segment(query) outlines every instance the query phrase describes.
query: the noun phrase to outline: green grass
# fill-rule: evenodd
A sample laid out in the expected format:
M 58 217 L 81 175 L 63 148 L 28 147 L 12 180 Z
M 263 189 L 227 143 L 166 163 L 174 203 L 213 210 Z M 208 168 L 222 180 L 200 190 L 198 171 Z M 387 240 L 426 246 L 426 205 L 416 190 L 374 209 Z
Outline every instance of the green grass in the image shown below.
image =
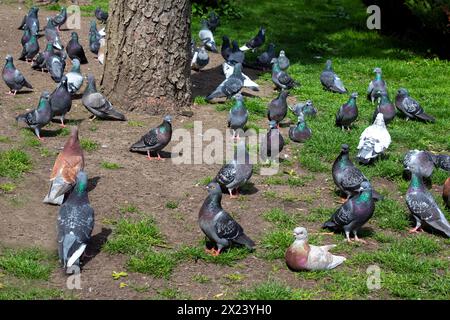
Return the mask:
M 29 129 L 23 128 L 22 130 L 21 128 L 21 133 L 24 145 L 28 147 L 40 147 L 42 144 L 33 131 Z
M 145 124 L 144 123 L 139 121 L 129 120 L 128 123 L 129 126 L 132 127 L 145 127 Z
M 179 204 L 178 203 L 177 201 L 168 201 L 167 203 L 166 201 L 165 207 L 169 209 L 177 209 Z
M 62 299 L 66 298 L 63 292 L 59 290 L 55 289 L 43 288 L 26 288 L 20 287 L 6 286 L 0 290 L 0 300 L 49 300 Z
M 137 256 L 132 256 L 129 260 L 127 264 L 128 269 L 134 272 L 138 272 L 150 275 L 156 278 L 164 278 L 168 279 L 172 273 L 177 264 L 176 260 L 172 254 L 167 252 L 148 252 L 144 254 Z
M 13 275 L 18 278 L 48 280 L 53 269 L 54 269 L 55 265 L 54 261 L 51 256 L 47 253 L 35 248 L 31 248 L 29 249 L 18 249 L 20 250 L 5 249 L 0 256 L 0 269 L 7 274 Z
M 12 183 L 6 182 L 8 183 L 4 183 L 0 184 L 0 190 L 6 193 L 9 193 L 15 190 L 16 189 L 16 185 Z
M 239 300 L 300 300 L 311 299 L 314 297 L 314 293 L 307 290 L 301 289 L 293 289 L 290 287 L 280 283 L 273 281 L 268 281 L 256 285 L 252 287 L 247 289 L 243 289 L 239 291 L 236 297 Z
M 82 149 L 88 152 L 91 152 L 97 150 L 99 147 L 99 143 L 96 142 L 87 138 L 81 138 L 80 140 L 80 144 Z
M 120 169 L 123 167 L 119 164 L 105 161 L 101 163 L 101 167 L 108 170 L 115 170 Z
M 26 152 L 19 150 L 15 149 L 11 149 L 7 151 L 0 151 L 0 177 L 16 178 L 20 177 L 24 173 L 30 171 L 32 167 L 30 156 Z

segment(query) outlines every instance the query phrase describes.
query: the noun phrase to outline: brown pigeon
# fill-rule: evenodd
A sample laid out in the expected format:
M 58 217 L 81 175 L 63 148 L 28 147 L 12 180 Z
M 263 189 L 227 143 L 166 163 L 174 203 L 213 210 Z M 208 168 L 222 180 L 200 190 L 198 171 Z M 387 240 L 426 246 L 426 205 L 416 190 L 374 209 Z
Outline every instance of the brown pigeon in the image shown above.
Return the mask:
M 443 199 L 446 206 L 446 207 L 450 209 L 450 177 L 447 179 L 444 184 L 443 195 Z

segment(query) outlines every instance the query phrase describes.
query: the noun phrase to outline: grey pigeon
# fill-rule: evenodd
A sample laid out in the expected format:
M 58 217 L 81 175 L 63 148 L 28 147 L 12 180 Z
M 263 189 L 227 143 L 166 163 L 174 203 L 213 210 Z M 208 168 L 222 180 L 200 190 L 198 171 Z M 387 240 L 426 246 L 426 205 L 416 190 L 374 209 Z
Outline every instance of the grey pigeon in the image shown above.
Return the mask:
M 45 50 L 37 55 L 34 60 L 32 64 L 32 68 L 36 70 L 39 69 L 42 71 L 47 68 L 46 67 L 46 63 L 49 58 L 53 55 L 55 54 L 52 43 L 48 43 Z
M 286 117 L 288 108 L 287 103 L 287 98 L 289 95 L 289 91 L 283 90 L 279 93 L 279 94 L 277 98 L 274 99 L 269 103 L 267 115 L 269 121 L 274 120 L 277 124 L 278 128 L 279 127 L 279 123 L 282 122 L 285 117 Z
M 208 50 L 216 53 L 218 52 L 214 38 L 213 34 L 209 28 L 206 20 L 202 20 L 202 24 L 201 28 L 199 32 L 199 37 L 202 42 L 204 47 Z
M 372 71 L 376 74 L 375 79 L 370 82 L 369 85 L 367 92 L 367 96 L 369 100 L 371 100 L 372 104 L 376 100 L 380 98 L 383 94 L 387 95 L 388 94 L 387 90 L 387 86 L 386 82 L 382 79 L 382 72 L 381 68 L 377 67 Z
M 39 33 L 40 27 L 39 23 L 38 14 L 39 8 L 35 7 L 32 7 L 24 18 L 19 29 L 21 29 L 28 28 L 30 31 L 32 35 L 36 35 Z
M 252 176 L 253 166 L 246 148 L 245 140 L 241 140 L 238 144 L 232 160 L 221 168 L 216 176 L 214 180 L 222 186 L 227 188 L 231 198 L 238 197 L 239 193 L 239 188 L 245 184 Z M 233 190 L 237 190 L 234 196 L 233 194 Z
M 403 163 L 405 169 L 411 172 L 416 172 L 422 176 L 428 178 L 432 175 L 435 166 L 431 154 L 425 151 L 411 150 L 406 153 L 404 158 Z
M 105 24 L 107 21 L 109 15 L 108 12 L 103 11 L 100 7 L 97 7 L 94 12 L 97 19 L 101 21 L 101 23 Z
M 377 96 L 378 94 L 380 99 L 378 105 L 373 113 L 372 122 L 374 121 L 378 113 L 382 113 L 383 114 L 385 123 L 387 124 L 392 121 L 395 117 L 396 113 L 396 110 L 394 105 L 390 100 L 388 94 L 380 91 L 377 91 Z
M 332 63 L 331 60 L 327 60 L 325 68 L 321 74 L 320 79 L 321 82 L 324 89 L 337 93 L 341 93 L 342 94 L 347 93 L 347 90 L 344 86 L 342 81 L 334 71 L 332 67 Z
M 349 147 L 346 143 L 341 146 L 341 151 L 339 155 L 334 162 L 332 168 L 332 174 L 333 180 L 335 184 L 339 189 L 342 192 L 347 196 L 346 201 L 352 196 L 357 195 L 361 187 L 361 185 L 364 181 L 369 182 L 369 181 L 364 175 L 353 163 L 350 159 L 349 154 Z M 372 189 L 372 195 L 375 200 L 380 200 L 383 198 L 379 193 Z
M 233 97 L 236 101 L 234 105 L 230 110 L 228 118 L 228 128 L 231 128 L 233 132 L 233 140 L 235 137 L 239 140 L 239 130 L 243 131 L 244 127 L 247 122 L 249 114 L 244 104 L 244 99 L 242 94 L 238 93 Z
M 91 112 L 94 116 L 94 118 L 118 120 L 122 121 L 126 121 L 126 117 L 122 114 L 114 109 L 114 108 L 104 95 L 97 91 L 96 86 L 95 79 L 93 75 L 89 74 L 87 79 L 88 83 L 82 98 L 82 102 L 86 109 Z
M 211 11 L 208 15 L 207 24 L 209 29 L 210 29 L 213 33 L 216 29 L 220 24 L 220 17 L 213 11 Z
M 287 57 L 284 50 L 281 50 L 277 59 L 279 65 L 282 70 L 285 71 L 289 68 L 290 64 L 290 60 Z
M 91 52 L 97 55 L 100 47 L 100 39 L 102 38 L 97 29 L 96 23 L 95 20 L 92 20 L 91 22 L 89 34 L 89 47 Z
M 147 133 L 141 137 L 139 141 L 134 144 L 130 147 L 130 152 L 147 152 L 147 158 L 150 160 L 154 159 L 151 156 L 151 152 L 156 152 L 159 160 L 163 160 L 162 159 L 159 152 L 163 149 L 170 143 L 172 136 L 172 119 L 169 115 L 164 117 L 162 124 L 155 128 L 153 128 Z
M 331 217 L 328 221 L 324 223 L 323 228 L 327 228 L 336 231 L 343 229 L 345 233 L 347 242 L 353 242 L 350 238 L 350 233 L 354 233 L 354 240 L 358 242 L 366 242 L 359 239 L 357 235 L 358 230 L 372 217 L 375 209 L 375 205 L 372 194 L 372 188 L 369 182 L 363 181 L 361 184 L 360 193 L 349 198 Z
M 199 47 L 201 48 L 196 48 L 196 49 L 192 58 L 191 63 L 191 69 L 198 71 L 199 71 L 205 67 L 209 62 L 209 57 L 207 52 L 205 48 L 203 47 Z
M 423 109 L 417 101 L 411 97 L 410 97 L 409 93 L 407 89 L 401 88 L 398 92 L 395 103 L 396 107 L 407 117 L 407 120 L 412 119 L 419 119 L 425 121 L 435 122 L 435 118 L 425 113 Z
M 297 125 L 290 127 L 289 132 L 289 137 L 292 141 L 300 143 L 304 142 L 309 139 L 310 139 L 312 135 L 312 131 L 307 125 L 305 121 L 303 113 L 299 113 Z
M 298 227 L 294 229 L 293 234 L 295 241 L 290 245 L 285 254 L 285 260 L 287 265 L 291 270 L 296 271 L 309 270 L 307 271 L 316 270 L 330 270 L 335 268 L 344 262 L 346 258 L 342 256 L 337 256 L 329 253 L 329 250 L 337 246 L 335 245 L 330 245 L 320 246 L 310 245 L 308 241 L 308 234 L 306 229 L 302 227 Z
M 409 231 L 411 233 L 417 233 L 421 228 L 423 223 L 444 234 L 448 237 L 450 237 L 450 225 L 432 195 L 425 187 L 423 183 L 422 176 L 413 170 L 410 185 L 406 194 L 406 202 L 409 209 L 415 220 L 416 224 L 414 228 Z
M 52 18 L 53 22 L 56 26 L 58 31 L 60 31 L 61 26 L 65 24 L 67 20 L 67 9 L 64 7 L 62 7 L 60 13 L 54 17 Z
M 261 141 L 260 150 L 260 155 L 263 160 L 270 160 L 269 158 L 276 160 L 278 159 L 280 154 L 284 147 L 284 139 L 279 130 L 276 121 L 273 120 L 269 122 L 269 130 L 266 135 L 262 137 Z
M 53 92 L 50 97 L 50 102 L 53 114 L 53 116 L 60 116 L 61 124 L 62 127 L 65 127 L 64 122 L 65 117 L 66 113 L 70 111 L 72 105 L 72 101 L 71 94 L 68 89 L 68 78 L 64 75 L 57 87 Z
M 4 67 L 2 71 L 2 77 L 7 86 L 9 87 L 10 91 L 8 94 L 16 95 L 17 91 L 21 90 L 24 87 L 31 89 L 33 89 L 32 85 L 27 81 L 23 75 L 15 66 L 13 62 L 13 57 L 10 55 L 6 55 L 6 62 Z
M 290 105 L 289 107 L 294 114 L 298 116 L 301 114 L 299 113 L 303 113 L 304 116 L 311 116 L 313 117 L 317 115 L 317 110 L 311 100 L 308 100 L 304 103 L 298 103 L 291 107 Z
M 84 81 L 84 78 L 81 73 L 80 68 L 80 63 L 78 59 L 74 59 L 73 61 L 72 59 L 72 67 L 71 71 L 66 74 L 68 87 L 68 90 L 72 95 L 76 93 L 81 87 Z
M 242 72 L 241 73 L 241 74 L 244 80 L 243 83 L 243 87 L 248 88 L 253 91 L 259 91 L 259 85 L 248 77 L 247 75 Z M 227 63 L 229 62 L 224 62 L 222 66 L 223 68 L 223 72 L 225 76 L 227 79 L 233 74 L 234 70 L 234 65 Z
M 340 127 L 344 130 L 344 128 L 350 129 L 350 127 L 355 120 L 356 122 L 356 120 L 358 116 L 358 108 L 356 102 L 358 95 L 355 91 L 354 93 L 352 93 L 347 103 L 343 104 L 338 111 L 336 115 L 336 125 Z
M 91 238 L 91 234 L 94 227 L 94 211 L 90 204 L 88 196 L 88 179 L 85 171 L 80 171 L 77 175 L 76 185 L 69 195 L 65 203 L 62 204 L 59 210 L 57 222 L 58 234 L 58 253 L 60 261 L 68 274 L 72 273 L 79 270 L 73 270 L 73 266 L 80 267 L 80 260 Z
M 382 113 L 379 113 L 376 118 L 373 124 L 367 128 L 363 131 L 360 137 L 359 143 L 357 148 L 358 150 L 357 158 L 360 163 L 364 164 L 368 164 L 382 154 L 387 150 L 391 143 L 391 137 L 388 131 L 384 122 L 384 117 Z
M 429 153 L 431 156 L 436 167 L 446 171 L 450 172 L 450 155 L 442 154 L 433 154 Z
M 267 50 L 258 56 L 256 60 L 256 65 L 264 70 L 267 69 L 271 68 L 271 61 L 276 57 L 275 54 L 275 45 L 272 43 L 270 43 L 267 48 Z
M 284 71 L 280 68 L 278 61 L 275 57 L 271 62 L 272 64 L 272 80 L 275 85 L 278 89 L 285 90 L 293 88 L 297 85 L 295 81 Z
M 223 249 L 232 245 L 233 244 L 245 245 L 248 249 L 253 250 L 255 243 L 245 234 L 243 228 L 221 207 L 222 191 L 220 185 L 216 182 L 212 182 L 207 185 L 208 195 L 200 209 L 198 220 L 200 228 L 209 240 L 213 242 L 217 245 L 217 250 L 214 248 L 206 251 L 214 256 L 218 256 Z
M 46 68 L 49 72 L 52 79 L 57 83 L 59 83 L 64 75 L 64 72 L 66 64 L 65 60 L 55 53 L 51 54 L 49 54 L 45 64 L 46 64 Z
M 51 121 L 52 117 L 52 112 L 51 107 L 49 101 L 49 94 L 46 90 L 41 95 L 37 109 L 27 113 L 20 115 L 16 117 L 16 121 L 22 121 L 26 123 L 29 127 L 35 131 L 35 133 L 39 140 L 43 140 L 40 135 L 41 128 L 45 126 Z
M 239 49 L 242 51 L 245 51 L 250 50 L 255 51 L 255 50 L 263 45 L 265 41 L 265 36 L 266 30 L 264 27 L 260 27 L 260 28 L 256 36 L 250 40 L 243 46 Z
M 72 32 L 71 35 L 71 39 L 68 43 L 66 47 L 66 50 L 69 57 L 73 60 L 74 59 L 78 59 L 79 60 L 81 64 L 85 64 L 89 61 L 87 59 L 83 48 L 79 42 L 78 34 L 76 32 Z
M 229 55 L 227 60 L 228 64 L 233 65 L 237 64 L 238 63 L 243 64 L 245 59 L 245 52 L 241 51 L 239 47 L 238 42 L 235 40 L 232 41 L 231 51 Z
M 32 35 L 29 41 L 23 45 L 23 49 L 20 58 L 19 56 L 19 60 L 30 62 L 32 61 L 35 56 L 39 53 L 39 44 L 36 35 Z
M 230 40 L 225 34 L 222 38 L 221 54 L 224 60 L 227 62 L 232 51 Z
M 48 18 L 47 19 L 47 25 L 45 29 L 45 36 L 47 41 L 51 43 L 56 49 L 61 50 L 64 48 L 62 44 L 60 36 L 52 19 Z
M 30 30 L 26 27 L 24 30 L 21 40 L 21 43 L 23 47 L 31 38 L 31 34 Z
M 238 63 L 234 67 L 233 73 L 230 77 L 226 79 L 210 94 L 206 98 L 207 101 L 210 101 L 216 98 L 225 97 L 229 99 L 236 94 L 240 92 L 244 84 L 244 78 L 241 71 L 242 69 L 242 65 Z

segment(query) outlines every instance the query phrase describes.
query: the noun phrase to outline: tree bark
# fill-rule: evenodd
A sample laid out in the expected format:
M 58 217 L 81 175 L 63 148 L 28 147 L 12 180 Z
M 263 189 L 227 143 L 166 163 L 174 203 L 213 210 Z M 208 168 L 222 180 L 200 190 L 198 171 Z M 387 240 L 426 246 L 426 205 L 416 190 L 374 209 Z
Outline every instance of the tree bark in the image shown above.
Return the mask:
M 145 112 L 151 114 L 163 114 L 173 112 L 183 114 L 190 111 L 192 100 L 190 73 L 189 49 L 190 41 L 191 4 L 189 0 L 111 0 L 107 31 L 107 46 L 103 76 L 101 83 L 103 91 L 113 103 L 123 110 Z

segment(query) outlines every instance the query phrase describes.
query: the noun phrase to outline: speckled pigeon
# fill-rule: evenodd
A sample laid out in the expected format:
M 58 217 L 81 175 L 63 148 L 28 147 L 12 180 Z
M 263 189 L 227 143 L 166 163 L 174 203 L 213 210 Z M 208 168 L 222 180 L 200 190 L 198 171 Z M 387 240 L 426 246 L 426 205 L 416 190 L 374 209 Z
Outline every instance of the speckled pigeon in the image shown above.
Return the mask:
M 52 19 L 48 18 L 47 19 L 47 25 L 45 28 L 45 36 L 47 41 L 51 43 L 56 49 L 61 50 L 64 48 L 61 41 L 58 31 Z
M 291 107 L 292 106 L 289 106 L 290 110 L 296 115 L 299 116 L 301 112 L 305 116 L 311 116 L 313 117 L 317 115 L 317 110 L 311 100 L 308 100 L 304 103 L 298 103 Z
M 434 168 L 434 163 L 431 154 L 425 151 L 411 150 L 406 153 L 404 158 L 403 163 L 405 169 L 412 172 L 416 172 L 422 176 L 427 178 L 431 176 L 433 172 Z
M 227 188 L 231 198 L 237 198 L 239 195 L 239 188 L 243 186 L 252 176 L 253 165 L 251 162 L 250 157 L 247 151 L 246 147 L 245 140 L 241 140 L 238 144 L 232 160 L 221 168 L 216 176 L 214 180 L 222 186 Z M 233 195 L 233 190 L 236 190 L 235 195 Z
M 450 172 L 450 155 L 444 154 L 433 154 L 429 153 L 431 156 L 436 167 L 446 171 Z
M 57 28 L 58 31 L 60 31 L 61 26 L 62 26 L 66 23 L 67 19 L 67 9 L 64 7 L 62 7 L 59 14 L 52 18 L 53 22 Z
M 363 181 L 361 184 L 360 193 L 349 198 L 331 217 L 328 221 L 324 223 L 323 228 L 327 228 L 336 231 L 343 229 L 345 233 L 347 242 L 353 242 L 350 238 L 350 233 L 354 233 L 354 240 L 358 242 L 366 242 L 358 238 L 357 233 L 360 228 L 372 217 L 375 209 L 375 205 L 372 194 L 372 188 L 369 182 Z
M 285 90 L 282 90 L 279 94 L 277 98 L 273 99 L 269 104 L 267 113 L 268 119 L 269 121 L 274 120 L 276 123 L 279 128 L 279 123 L 282 122 L 285 117 L 286 117 L 288 108 L 287 103 L 287 98 L 289 95 L 289 91 Z
M 126 117 L 122 114 L 114 109 L 113 105 L 110 103 L 104 95 L 97 91 L 94 75 L 89 74 L 87 80 L 88 83 L 82 98 L 82 102 L 86 109 L 94 115 L 93 119 L 94 118 L 107 119 L 115 120 L 126 121 Z
M 331 60 L 327 60 L 325 68 L 321 74 L 320 79 L 322 85 L 325 90 L 328 90 L 333 92 L 342 94 L 347 93 L 347 89 L 344 86 L 344 85 L 342 81 L 333 70 Z
M 226 97 L 228 99 L 240 92 L 244 84 L 244 78 L 241 71 L 242 69 L 242 65 L 237 63 L 234 67 L 233 73 L 230 77 L 226 79 L 210 94 L 206 98 L 207 101 L 210 101 L 216 98 L 222 97 Z
M 147 158 L 150 160 L 154 159 L 151 156 L 151 152 L 156 152 L 159 160 L 163 160 L 162 159 L 159 152 L 163 149 L 170 143 L 172 136 L 172 119 L 170 115 L 164 117 L 162 124 L 155 128 L 152 128 L 150 131 L 140 138 L 140 140 L 131 146 L 130 149 L 131 152 L 147 152 Z
M 216 29 L 220 24 L 220 17 L 213 11 L 211 11 L 208 15 L 207 24 L 209 29 L 210 29 L 213 33 Z
M 50 96 L 50 102 L 53 114 L 54 117 L 59 115 L 61 122 L 61 127 L 65 127 L 64 122 L 65 115 L 70 111 L 72 105 L 72 101 L 71 94 L 68 89 L 68 78 L 64 75 L 61 80 L 61 81 L 53 92 Z
M 249 114 L 244 104 L 244 99 L 242 94 L 238 93 L 233 97 L 236 101 L 234 105 L 230 110 L 228 118 L 228 128 L 232 129 L 233 133 L 233 139 L 235 138 L 239 139 L 239 131 L 243 130 L 248 119 Z
M 32 35 L 29 41 L 23 45 L 23 49 L 20 58 L 19 56 L 19 60 L 30 62 L 32 61 L 35 56 L 39 53 L 39 44 L 36 35 Z
M 97 19 L 100 20 L 101 23 L 105 24 L 107 21 L 109 15 L 108 12 L 103 11 L 100 7 L 97 7 L 94 12 Z
M 202 24 L 201 28 L 199 32 L 199 37 L 206 49 L 213 52 L 217 53 L 218 52 L 214 38 L 213 34 L 209 28 L 206 20 L 202 20 Z
M 406 202 L 409 209 L 415 220 L 416 224 L 414 228 L 409 231 L 411 233 L 417 233 L 421 228 L 423 223 L 444 234 L 448 237 L 450 237 L 450 225 L 430 192 L 425 187 L 422 180 L 422 176 L 416 172 L 413 171 L 410 185 L 406 194 Z
M 16 121 L 22 121 L 26 123 L 30 128 L 34 130 L 35 133 L 39 140 L 43 140 L 40 135 L 41 128 L 45 126 L 51 121 L 52 117 L 52 112 L 49 101 L 49 93 L 45 90 L 40 97 L 38 108 L 34 110 L 18 116 L 16 117 Z
M 68 91 L 73 95 L 74 94 L 80 89 L 84 81 L 84 78 L 81 73 L 80 68 L 80 63 L 78 59 L 74 59 L 73 61 L 72 59 L 72 67 L 71 71 L 66 74 L 67 80 Z
M 245 52 L 241 51 L 239 47 L 238 42 L 235 40 L 232 41 L 231 51 L 229 55 L 227 60 L 228 64 L 233 65 L 237 64 L 238 63 L 243 64 L 245 59 Z
M 284 139 L 277 126 L 276 121 L 269 121 L 269 130 L 266 135 L 262 137 L 261 141 L 260 150 L 260 155 L 262 159 L 266 161 L 269 160 L 278 160 L 280 154 L 284 147 Z
M 352 93 L 347 103 L 343 104 L 338 111 L 336 115 L 336 122 L 335 120 L 336 126 L 337 126 L 341 127 L 343 131 L 346 127 L 349 131 L 353 122 L 357 120 L 358 114 L 358 108 L 356 102 L 358 95 L 355 91 L 354 93 Z
M 373 124 L 364 130 L 361 135 L 359 143 L 357 148 L 359 151 L 357 157 L 360 163 L 367 164 L 378 157 L 381 154 L 385 152 L 389 146 L 391 142 L 391 137 L 388 131 L 384 122 L 384 118 L 382 113 L 379 113 L 376 118 Z
M 258 56 L 256 60 L 256 65 L 264 70 L 266 69 L 270 69 L 271 67 L 271 63 L 272 59 L 276 58 L 275 53 L 275 45 L 272 43 L 270 43 L 267 48 L 267 50 Z
M 285 71 L 281 70 L 281 69 L 276 58 L 275 58 L 271 60 L 272 66 L 272 81 L 278 89 L 285 90 L 293 88 L 297 85 L 296 83 Z
M 409 93 L 407 89 L 401 88 L 398 92 L 395 103 L 396 107 L 405 115 L 407 120 L 412 119 L 419 119 L 425 121 L 435 122 L 435 118 L 425 113 L 423 109 L 417 101 L 411 97 L 410 97 Z
M 66 64 L 65 60 L 55 53 L 51 54 L 49 54 L 47 59 L 46 60 L 46 68 L 49 72 L 52 79 L 57 83 L 59 83 L 64 75 L 64 72 Z
M 196 49 L 192 58 L 191 63 L 191 69 L 197 71 L 199 71 L 205 67 L 209 62 L 209 57 L 207 52 L 205 48 L 203 47 L 199 47 L 201 48 L 196 48 Z
M 293 126 L 290 127 L 289 132 L 289 137 L 292 141 L 300 143 L 304 142 L 309 139 L 310 139 L 312 135 L 312 131 L 307 125 L 305 121 L 303 113 L 298 114 L 298 120 L 297 125 Z
M 450 177 L 445 181 L 443 189 L 443 199 L 444 203 L 449 210 L 450 208 Z
M 372 122 L 374 121 L 377 115 L 377 114 L 381 112 L 383 114 L 385 123 L 387 124 L 392 121 L 395 117 L 396 113 L 396 110 L 394 105 L 390 100 L 388 94 L 380 91 L 377 91 L 377 96 L 379 95 L 380 100 L 379 101 L 378 105 L 373 113 Z
M 335 245 L 315 246 L 308 243 L 308 234 L 306 228 L 298 227 L 293 230 L 293 236 L 295 237 L 295 241 L 290 245 L 285 254 L 285 260 L 287 265 L 291 270 L 296 271 L 309 270 L 307 271 L 320 270 L 330 270 L 335 268 L 344 262 L 346 258 L 342 256 L 337 256 L 329 253 L 329 250 L 337 246 Z
M 382 72 L 381 68 L 377 67 L 372 71 L 376 74 L 375 79 L 370 82 L 368 87 L 367 94 L 368 99 L 373 103 L 383 95 L 388 95 L 386 82 L 382 79 Z
M 73 60 L 73 59 L 77 59 L 79 60 L 81 64 L 86 64 L 88 61 L 85 54 L 83 47 L 80 45 L 78 35 L 76 32 L 72 32 L 71 35 L 71 39 L 68 43 L 66 49 L 67 52 L 69 57 Z
M 220 185 L 216 182 L 212 182 L 207 185 L 208 195 L 199 211 L 198 221 L 200 228 L 209 240 L 213 242 L 217 245 L 217 250 L 214 248 L 204 250 L 214 256 L 218 256 L 223 249 L 232 245 L 233 244 L 245 245 L 248 249 L 253 250 L 255 245 L 255 243 L 245 234 L 243 228 L 221 207 L 222 191 Z
M 224 35 L 222 38 L 221 54 L 224 60 L 227 62 L 232 51 L 230 40 L 228 36 Z
M 36 35 L 39 33 L 40 27 L 39 23 L 38 14 L 39 8 L 35 7 L 32 7 L 24 18 L 19 29 L 21 30 L 25 28 L 29 29 L 32 35 Z
M 58 253 L 60 261 L 68 274 L 80 271 L 78 270 L 73 270 L 72 266 L 80 267 L 80 260 L 89 242 L 94 226 L 94 211 L 90 204 L 88 196 L 88 179 L 87 175 L 83 170 L 77 173 L 76 185 L 67 198 L 66 202 L 60 207 L 57 221 L 58 233 Z
M 242 51 L 245 51 L 250 50 L 255 51 L 255 50 L 263 45 L 265 41 L 265 36 L 266 30 L 264 27 L 260 27 L 260 28 L 256 36 L 250 40 L 243 46 L 239 49 Z
M 259 91 L 259 85 L 248 77 L 247 75 L 242 72 L 241 73 L 244 79 L 243 83 L 243 87 L 247 88 L 253 91 Z M 227 79 L 233 74 L 234 70 L 234 65 L 229 64 L 228 62 L 224 62 L 222 66 L 223 68 L 223 72 L 225 76 Z
M 285 71 L 289 68 L 290 64 L 290 60 L 287 57 L 284 50 L 281 50 L 277 59 L 279 65 L 282 70 Z
M 4 67 L 2 71 L 2 77 L 4 81 L 10 90 L 7 94 L 16 95 L 17 91 L 21 90 L 24 87 L 31 89 L 33 89 L 32 85 L 27 81 L 23 75 L 15 66 L 13 62 L 13 57 L 7 54 L 6 58 L 6 62 Z
M 31 39 L 31 33 L 27 26 L 24 30 L 21 40 L 22 47 L 23 46 Z

